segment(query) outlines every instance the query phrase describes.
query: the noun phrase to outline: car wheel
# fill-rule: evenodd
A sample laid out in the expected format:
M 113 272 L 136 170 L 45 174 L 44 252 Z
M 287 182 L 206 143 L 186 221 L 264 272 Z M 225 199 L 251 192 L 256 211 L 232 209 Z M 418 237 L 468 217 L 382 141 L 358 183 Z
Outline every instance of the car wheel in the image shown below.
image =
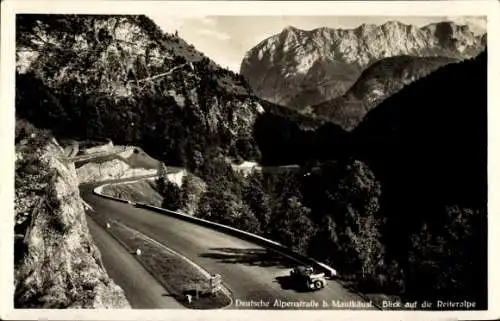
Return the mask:
M 314 288 L 317 289 L 321 289 L 323 287 L 323 283 L 320 281 L 318 280 L 314 282 Z

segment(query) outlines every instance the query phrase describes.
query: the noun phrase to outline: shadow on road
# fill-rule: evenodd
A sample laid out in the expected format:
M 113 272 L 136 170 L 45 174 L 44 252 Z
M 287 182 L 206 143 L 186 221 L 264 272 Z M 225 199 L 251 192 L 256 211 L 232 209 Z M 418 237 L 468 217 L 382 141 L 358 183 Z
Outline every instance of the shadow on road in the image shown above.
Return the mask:
M 163 296 L 161 297 L 171 297 L 175 298 L 175 296 L 169 293 L 165 293 L 161 295 Z
M 309 289 L 303 284 L 297 284 L 291 276 L 287 275 L 283 276 L 279 276 L 275 278 L 275 282 L 279 283 L 279 284 L 283 290 L 292 290 L 298 292 L 304 293 L 305 292 L 311 292 L 313 291 Z
M 258 248 L 249 249 L 233 248 L 210 248 L 211 252 L 201 254 L 200 257 L 211 258 L 223 263 L 243 264 L 255 266 L 267 267 L 292 268 L 295 264 L 289 259 L 275 252 L 266 249 Z

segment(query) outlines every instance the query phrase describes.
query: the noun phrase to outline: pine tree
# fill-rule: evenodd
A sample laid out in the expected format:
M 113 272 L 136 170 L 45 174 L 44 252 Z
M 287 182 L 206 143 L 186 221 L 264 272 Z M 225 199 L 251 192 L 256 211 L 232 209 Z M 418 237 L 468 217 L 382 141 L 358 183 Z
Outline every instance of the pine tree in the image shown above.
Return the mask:
M 157 185 L 157 189 L 162 195 L 165 188 L 165 182 L 167 179 L 167 174 L 168 174 L 166 165 L 162 162 L 159 165 L 157 172 L 158 177 L 156 181 Z
M 181 188 L 176 184 L 172 182 L 168 178 L 168 171 L 166 166 L 164 163 L 160 163 L 158 170 L 158 178 L 156 181 L 157 185 L 157 189 L 160 194 L 163 198 L 162 207 L 174 211 L 178 210 L 183 207 Z
M 263 178 L 260 172 L 255 171 L 247 177 L 247 181 L 243 190 L 242 197 L 243 201 L 248 205 L 249 209 L 253 212 L 259 223 L 261 227 L 265 229 L 268 225 L 270 220 L 271 214 L 270 201 L 268 196 L 264 190 L 263 183 Z
M 161 194 L 163 197 L 162 207 L 174 211 L 176 211 L 182 208 L 183 204 L 181 194 L 181 189 L 174 183 L 168 180 L 164 181 L 164 188 Z
M 340 180 L 336 189 L 331 195 L 336 204 L 334 209 L 333 218 L 336 223 L 338 242 L 343 245 L 338 247 L 344 259 L 350 269 L 358 274 L 361 280 L 374 278 L 376 273 L 382 262 L 384 250 L 380 237 L 379 198 L 381 194 L 380 186 L 370 169 L 360 161 L 354 161 L 341 168 Z
M 310 239 L 315 232 L 315 229 L 312 222 L 309 217 L 310 213 L 310 209 L 302 205 L 299 198 L 296 196 L 287 197 L 289 196 L 286 195 L 279 201 L 278 206 L 274 209 L 272 218 L 269 226 L 271 238 L 299 252 L 305 253 Z

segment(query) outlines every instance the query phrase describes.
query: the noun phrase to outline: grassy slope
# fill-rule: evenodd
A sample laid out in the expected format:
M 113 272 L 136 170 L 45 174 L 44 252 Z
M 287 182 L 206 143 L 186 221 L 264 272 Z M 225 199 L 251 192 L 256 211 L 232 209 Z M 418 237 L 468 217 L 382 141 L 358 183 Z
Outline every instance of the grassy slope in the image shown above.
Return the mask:
M 105 186 L 102 191 L 107 195 L 136 202 L 146 203 L 155 206 L 161 206 L 163 201 L 163 197 L 157 192 L 156 188 L 156 184 L 154 180 L 143 180 L 131 183 L 110 185 Z
M 160 164 L 159 161 L 153 158 L 146 153 L 140 148 L 134 148 L 137 153 L 133 152 L 129 157 L 123 157 L 120 153 L 107 155 L 103 156 L 99 156 L 91 159 L 87 159 L 80 161 L 75 162 L 75 166 L 78 168 L 88 163 L 100 164 L 117 159 L 125 163 L 132 168 L 153 169 L 158 169 Z

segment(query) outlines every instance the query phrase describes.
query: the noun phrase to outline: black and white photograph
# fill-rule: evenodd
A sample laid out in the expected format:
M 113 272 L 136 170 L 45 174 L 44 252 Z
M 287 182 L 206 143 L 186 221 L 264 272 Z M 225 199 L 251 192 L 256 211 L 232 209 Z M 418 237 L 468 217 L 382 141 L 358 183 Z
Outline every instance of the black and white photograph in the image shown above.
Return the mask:
M 5 46 L 2 32 L 2 52 L 16 58 L 3 70 L 12 82 L 11 99 L 1 99 L 4 113 L 2 134 L 11 150 L 2 162 L 2 170 L 11 178 L 2 184 L 2 192 L 12 191 L 10 207 L 3 203 L 2 233 L 9 248 L 9 296 L 2 297 L 13 310 L 185 310 L 318 311 L 331 320 L 339 312 L 359 311 L 438 312 L 492 311 L 491 276 L 495 269 L 491 262 L 491 184 L 488 175 L 494 137 L 490 136 L 489 62 L 491 12 L 485 9 L 446 11 L 435 13 L 384 14 L 379 9 L 370 14 L 323 12 L 311 5 L 312 15 L 295 10 L 273 11 L 259 1 L 260 13 L 241 2 L 241 10 L 217 11 L 224 3 L 205 10 L 191 10 L 196 6 L 212 7 L 210 2 L 150 2 L 150 8 L 135 1 L 135 10 L 122 10 L 117 0 L 101 10 L 96 2 L 78 12 L 79 1 L 59 12 L 49 7 L 12 13 L 12 46 Z

